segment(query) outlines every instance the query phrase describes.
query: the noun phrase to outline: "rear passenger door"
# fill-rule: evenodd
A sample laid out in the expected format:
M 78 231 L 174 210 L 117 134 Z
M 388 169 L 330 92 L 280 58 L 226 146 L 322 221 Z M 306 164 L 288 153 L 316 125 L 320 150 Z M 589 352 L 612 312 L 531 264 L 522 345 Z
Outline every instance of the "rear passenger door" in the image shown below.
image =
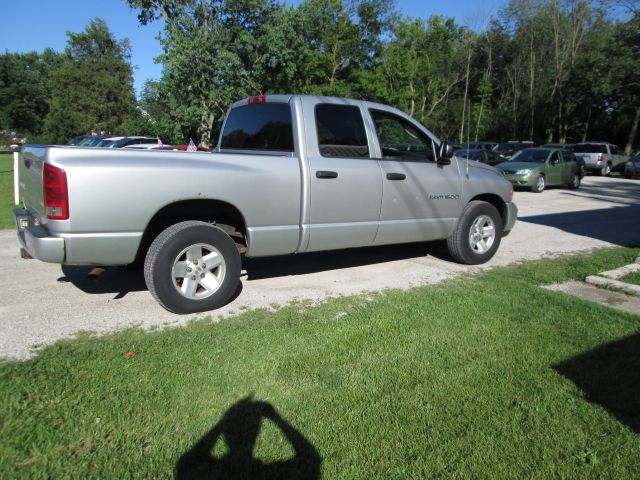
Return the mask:
M 578 173 L 578 165 L 573 156 L 571 152 L 567 151 L 560 152 L 564 162 L 564 183 L 569 183 L 572 181 L 575 174 Z
M 375 240 L 375 244 L 383 244 L 420 241 L 445 238 L 453 231 L 461 212 L 461 195 L 462 181 L 455 159 L 448 165 L 436 164 L 433 140 L 408 119 L 389 111 L 374 109 L 368 110 L 375 128 L 377 140 L 376 150 L 382 170 L 383 195 L 379 229 Z
M 371 245 L 377 233 L 382 197 L 382 174 L 377 160 L 370 158 L 371 146 L 367 137 L 361 107 L 347 102 L 328 103 L 321 100 L 308 100 L 304 105 L 306 150 L 309 167 L 309 207 L 307 251 L 335 249 Z
M 618 146 L 614 145 L 609 145 L 611 152 L 611 157 L 612 169 L 624 162 L 627 158 L 622 150 Z

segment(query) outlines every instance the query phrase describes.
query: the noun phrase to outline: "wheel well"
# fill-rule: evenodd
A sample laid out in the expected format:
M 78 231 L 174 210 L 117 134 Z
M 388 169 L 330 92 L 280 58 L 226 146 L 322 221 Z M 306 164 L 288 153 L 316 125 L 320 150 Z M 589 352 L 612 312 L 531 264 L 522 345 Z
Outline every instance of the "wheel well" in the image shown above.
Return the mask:
M 191 220 L 197 220 L 218 225 L 238 243 L 247 246 L 246 223 L 243 216 L 237 208 L 226 202 L 215 200 L 203 199 L 201 200 L 189 200 L 179 201 L 165 206 L 154 215 L 146 227 L 141 240 L 136 257 L 135 262 L 139 263 L 143 261 L 147 251 L 154 239 L 164 230 L 170 226 L 180 222 Z
M 480 194 L 470 200 L 475 202 L 475 200 L 482 201 L 489 203 L 495 207 L 499 213 L 504 223 L 506 222 L 507 211 L 505 203 L 500 196 L 493 194 Z

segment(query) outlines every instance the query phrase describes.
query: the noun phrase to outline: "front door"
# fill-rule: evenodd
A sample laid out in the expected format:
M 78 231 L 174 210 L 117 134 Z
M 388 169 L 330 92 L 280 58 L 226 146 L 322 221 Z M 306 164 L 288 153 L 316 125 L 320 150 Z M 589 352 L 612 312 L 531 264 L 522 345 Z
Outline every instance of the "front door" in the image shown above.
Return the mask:
M 566 165 L 565 165 L 561 155 L 559 151 L 554 151 L 547 160 L 548 168 L 547 185 L 559 185 L 563 183 L 565 174 L 564 172 Z
M 386 111 L 372 109 L 369 112 L 375 128 L 379 145 L 379 160 L 382 170 L 383 195 L 378 232 L 374 244 L 383 244 L 431 240 L 448 237 L 455 227 L 462 208 L 461 192 L 462 180 L 455 160 L 449 165 L 438 164 L 435 160 L 434 142 L 428 136 L 407 119 Z

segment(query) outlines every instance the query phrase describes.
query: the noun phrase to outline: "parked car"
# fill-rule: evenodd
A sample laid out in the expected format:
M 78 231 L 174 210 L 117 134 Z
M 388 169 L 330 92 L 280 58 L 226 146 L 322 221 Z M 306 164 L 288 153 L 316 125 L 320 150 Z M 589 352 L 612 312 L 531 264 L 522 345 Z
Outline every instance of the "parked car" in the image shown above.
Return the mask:
M 539 148 L 556 148 L 566 150 L 573 153 L 575 149 L 576 144 L 566 143 L 552 143 L 550 144 L 544 144 Z M 586 163 L 582 157 L 583 156 L 579 156 L 573 155 L 573 159 L 577 164 L 580 171 L 581 179 L 585 176 L 587 172 Z
M 169 145 L 161 145 L 156 142 L 157 143 L 143 143 L 125 146 L 124 149 L 135 150 L 157 150 L 162 149 L 166 146 L 171 146 Z
M 574 150 L 575 157 L 581 157 L 585 162 L 587 170 L 599 175 L 608 176 L 612 171 L 622 169 L 624 164 L 629 159 L 618 146 L 604 142 L 590 142 L 586 143 L 579 143 L 575 145 Z
M 85 138 L 78 143 L 77 146 L 90 147 L 95 147 L 99 143 L 106 138 L 110 137 L 109 136 L 103 135 L 90 135 Z
M 19 164 L 21 207 L 13 210 L 23 255 L 49 262 L 73 265 L 125 265 L 143 260 L 145 280 L 151 294 L 166 309 L 180 314 L 216 309 L 226 303 L 237 290 L 241 271 L 241 253 L 255 257 L 444 239 L 453 258 L 462 263 L 479 264 L 492 258 L 506 233 L 513 229 L 517 216 L 512 185 L 493 167 L 470 161 L 463 170 L 449 142 L 441 141 L 421 124 L 396 108 L 361 100 L 303 95 L 263 95 L 238 101 L 229 109 L 214 153 L 140 151 L 120 149 L 86 149 L 62 146 L 24 146 Z
M 491 151 L 497 144 L 498 146 L 498 142 L 488 141 L 477 141 L 479 142 L 474 142 L 466 144 L 464 144 L 459 148 L 462 149 L 482 149 Z
M 514 154 L 525 148 L 537 147 L 534 143 L 529 141 L 510 141 L 508 142 L 500 143 L 493 148 L 494 152 L 500 155 L 504 162 L 505 161 L 512 157 Z
M 544 148 L 527 148 L 518 152 L 509 160 L 495 167 L 504 172 L 505 177 L 515 186 L 530 188 L 533 192 L 540 193 L 548 186 L 554 186 L 563 185 L 573 189 L 580 188 L 582 176 L 577 164 L 569 151 L 560 149 Z
M 454 155 L 460 158 L 466 158 L 470 160 L 478 161 L 489 165 L 494 166 L 505 161 L 501 156 L 491 150 L 481 149 L 470 149 L 462 148 L 454 152 Z
M 548 144 L 544 144 L 539 147 L 542 148 L 552 148 L 565 149 L 570 151 L 573 152 L 575 147 L 575 144 L 569 143 L 550 143 Z
M 109 147 L 115 142 L 121 140 L 126 137 L 120 136 L 111 136 L 105 138 L 99 142 L 95 146 L 103 148 Z
M 89 136 L 87 135 L 80 135 L 75 137 L 74 137 L 67 142 L 66 144 L 69 145 L 77 145 L 83 140 Z
M 626 162 L 623 174 L 625 178 L 631 179 L 632 178 L 640 178 L 640 151 L 638 151 Z
M 121 148 L 132 145 L 143 144 L 148 144 L 152 143 L 159 144 L 158 137 L 144 136 L 130 136 L 124 137 L 114 141 L 108 145 L 108 148 Z

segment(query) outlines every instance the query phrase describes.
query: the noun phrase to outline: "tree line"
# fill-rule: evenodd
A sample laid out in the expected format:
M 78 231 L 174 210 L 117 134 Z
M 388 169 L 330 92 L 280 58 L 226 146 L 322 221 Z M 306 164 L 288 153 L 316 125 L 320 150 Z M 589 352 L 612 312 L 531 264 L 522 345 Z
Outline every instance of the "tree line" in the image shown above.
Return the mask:
M 214 143 L 227 107 L 235 100 L 256 94 L 293 93 L 341 96 L 378 101 L 398 107 L 425 124 L 440 137 L 457 141 L 526 139 L 541 142 L 613 141 L 629 151 L 638 146 L 637 133 L 640 117 L 640 12 L 636 1 L 628 1 L 622 18 L 611 17 L 611 4 L 577 0 L 509 0 L 495 17 L 478 18 L 475 25 L 461 25 L 454 20 L 435 15 L 425 20 L 399 15 L 394 0 L 306 0 L 292 6 L 273 0 L 125 0 L 137 13 L 141 25 L 162 19 L 162 78 L 147 81 L 138 99 L 134 97 L 130 45 L 126 39 L 116 40 L 103 20 L 92 20 L 83 33 L 68 33 L 66 51 L 0 55 L 0 129 L 25 132 L 52 144 L 89 131 L 156 135 L 178 144 L 191 137 L 208 146 Z

